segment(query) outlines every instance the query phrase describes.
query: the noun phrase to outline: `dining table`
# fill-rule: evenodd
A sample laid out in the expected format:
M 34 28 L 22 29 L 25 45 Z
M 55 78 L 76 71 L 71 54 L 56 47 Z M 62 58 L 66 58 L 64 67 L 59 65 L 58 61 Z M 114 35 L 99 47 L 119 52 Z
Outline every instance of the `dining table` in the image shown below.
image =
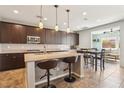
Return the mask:
M 87 53 L 93 55 L 94 55 L 95 61 L 95 71 L 97 71 L 97 61 L 98 63 L 97 59 L 98 55 L 102 54 L 101 53 L 101 51 L 97 51 L 87 50 L 89 51 L 83 50 L 77 50 L 77 53 L 83 53 L 83 54 Z

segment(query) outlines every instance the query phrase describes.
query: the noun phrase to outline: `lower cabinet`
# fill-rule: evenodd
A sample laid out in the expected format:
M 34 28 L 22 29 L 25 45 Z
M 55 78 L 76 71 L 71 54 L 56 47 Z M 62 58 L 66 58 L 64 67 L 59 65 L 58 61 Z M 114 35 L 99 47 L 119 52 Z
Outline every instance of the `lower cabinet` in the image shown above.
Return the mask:
M 11 53 L 13 54 L 0 54 L 0 71 L 13 70 L 13 69 L 24 68 L 25 67 L 24 58 L 24 54 L 22 53 L 13 53 L 15 54 Z

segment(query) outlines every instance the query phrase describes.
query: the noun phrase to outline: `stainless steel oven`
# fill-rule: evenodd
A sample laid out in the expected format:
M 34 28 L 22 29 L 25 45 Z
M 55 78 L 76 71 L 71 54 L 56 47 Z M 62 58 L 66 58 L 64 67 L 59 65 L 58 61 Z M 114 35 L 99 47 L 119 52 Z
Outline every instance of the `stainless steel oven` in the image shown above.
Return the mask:
M 27 43 L 30 44 L 39 44 L 40 42 L 40 37 L 38 36 L 27 36 Z

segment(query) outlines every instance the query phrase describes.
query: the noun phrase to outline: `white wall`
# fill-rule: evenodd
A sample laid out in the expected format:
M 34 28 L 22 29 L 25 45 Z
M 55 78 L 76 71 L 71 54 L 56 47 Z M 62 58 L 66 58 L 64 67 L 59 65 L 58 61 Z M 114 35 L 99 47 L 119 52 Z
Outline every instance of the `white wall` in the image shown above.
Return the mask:
M 93 31 L 104 30 L 102 29 L 113 28 L 119 26 L 120 26 L 120 66 L 124 67 L 124 21 L 119 21 L 117 22 L 116 22 L 104 25 L 100 26 L 90 29 L 89 30 L 79 31 L 79 47 L 83 48 L 87 48 L 86 47 L 88 48 L 91 47 L 91 32 Z
M 83 31 L 79 33 L 79 47 L 84 48 L 90 48 L 91 44 L 90 41 L 91 43 L 91 31 Z
M 120 59 L 121 57 L 120 61 L 121 59 L 120 63 L 120 66 L 123 67 L 124 67 L 124 21 L 123 21 L 120 26 L 121 31 L 120 32 Z

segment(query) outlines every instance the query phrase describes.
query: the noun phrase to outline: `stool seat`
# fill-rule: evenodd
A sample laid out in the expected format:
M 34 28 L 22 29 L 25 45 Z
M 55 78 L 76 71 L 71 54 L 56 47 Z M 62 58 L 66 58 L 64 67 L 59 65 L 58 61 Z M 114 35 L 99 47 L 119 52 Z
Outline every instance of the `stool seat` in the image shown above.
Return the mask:
M 66 57 L 68 58 L 64 58 L 63 61 L 63 62 L 68 63 L 75 63 L 75 57 Z
M 50 69 L 52 69 L 56 67 L 59 60 L 56 59 L 52 60 L 47 60 L 43 62 L 42 61 L 36 65 L 41 69 L 46 69 L 47 73 L 42 77 L 47 76 L 47 85 L 42 88 L 56 88 L 56 86 L 51 84 L 50 83 Z M 41 79 L 41 78 L 40 77 L 40 79 Z
M 57 66 L 57 62 L 59 61 L 55 60 L 49 60 L 47 61 L 41 62 L 37 64 L 38 67 L 42 69 L 51 69 L 56 67 Z

